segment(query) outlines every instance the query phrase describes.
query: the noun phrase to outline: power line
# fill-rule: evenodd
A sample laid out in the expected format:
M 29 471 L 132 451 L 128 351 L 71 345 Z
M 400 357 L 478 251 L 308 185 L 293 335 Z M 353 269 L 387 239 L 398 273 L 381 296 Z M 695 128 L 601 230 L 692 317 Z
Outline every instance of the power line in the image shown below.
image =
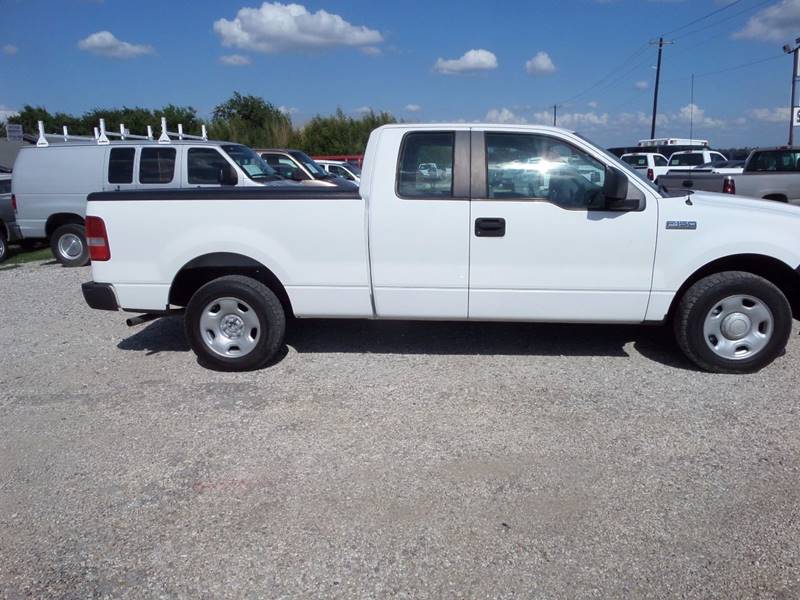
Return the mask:
M 675 29 L 666 32 L 661 35 L 666 36 L 682 30 L 694 24 L 702 21 L 713 16 L 731 8 L 739 3 L 743 0 L 734 0 L 734 1 L 726 5 L 708 13 L 685 24 Z
M 775 0 L 763 0 L 753 5 L 746 8 L 733 14 L 717 20 L 713 23 L 688 32 L 682 34 L 673 38 L 676 40 L 682 39 L 700 32 L 717 27 L 722 24 L 744 14 L 757 9 Z
M 778 59 L 783 57 L 783 54 L 779 54 L 749 62 L 709 72 L 694 74 L 695 78 L 701 78 L 731 72 Z M 665 80 L 665 83 L 670 82 L 682 81 L 690 79 L 691 75 L 675 78 Z

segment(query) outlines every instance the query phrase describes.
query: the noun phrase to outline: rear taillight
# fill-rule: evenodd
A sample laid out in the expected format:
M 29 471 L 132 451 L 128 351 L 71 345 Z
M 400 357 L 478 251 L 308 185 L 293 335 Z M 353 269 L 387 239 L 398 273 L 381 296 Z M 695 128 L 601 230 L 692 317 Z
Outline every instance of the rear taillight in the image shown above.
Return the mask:
M 734 180 L 729 177 L 724 180 L 722 192 L 724 193 L 736 195 L 736 189 Z
M 93 216 L 87 216 L 85 222 L 86 241 L 88 246 L 91 261 L 108 261 L 111 257 L 109 242 L 104 222 L 101 218 Z
M 11 202 L 12 208 L 15 214 L 17 213 L 17 202 L 15 194 L 12 194 L 11 198 Z
M 647 177 L 650 181 L 654 181 L 654 172 L 652 168 L 648 168 L 647 173 Z

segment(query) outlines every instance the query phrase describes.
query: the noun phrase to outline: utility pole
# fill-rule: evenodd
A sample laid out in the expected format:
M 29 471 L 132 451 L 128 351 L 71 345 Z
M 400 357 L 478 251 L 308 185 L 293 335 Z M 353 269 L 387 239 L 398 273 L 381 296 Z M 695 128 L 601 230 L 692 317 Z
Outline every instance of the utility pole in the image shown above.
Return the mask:
M 553 126 L 556 127 L 557 125 L 557 106 L 555 103 L 553 106 Z
M 798 54 L 800 50 L 800 38 L 796 38 L 794 47 L 788 44 L 783 47 L 784 52 L 788 54 L 793 54 L 793 65 L 791 83 L 791 95 L 789 117 L 789 135 L 788 142 L 789 146 L 793 146 L 794 136 L 794 130 L 795 124 L 794 119 L 794 115 L 796 103 L 796 84 L 798 77 L 799 58 Z
M 691 81 L 690 104 L 690 135 L 689 137 L 690 141 L 693 140 L 693 122 L 694 100 L 694 73 L 691 76 Z
M 649 42 L 652 45 L 658 44 L 658 58 L 654 93 L 653 108 L 651 128 L 651 139 L 655 139 L 656 121 L 657 115 L 658 99 L 661 68 L 662 62 L 663 46 L 675 43 L 670 41 L 665 41 L 662 35 L 657 42 Z

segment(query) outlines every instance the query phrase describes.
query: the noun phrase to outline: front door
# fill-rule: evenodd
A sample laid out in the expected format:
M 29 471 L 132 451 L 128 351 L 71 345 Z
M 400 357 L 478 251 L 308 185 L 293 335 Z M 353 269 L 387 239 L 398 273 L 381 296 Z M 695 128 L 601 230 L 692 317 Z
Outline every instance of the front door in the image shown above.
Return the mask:
M 469 318 L 571 322 L 639 322 L 644 319 L 650 291 L 656 239 L 657 204 L 648 194 L 643 211 L 613 212 L 603 210 L 604 165 L 596 151 L 577 138 L 555 132 L 521 133 L 488 130 L 473 131 L 472 156 L 473 171 L 471 213 Z

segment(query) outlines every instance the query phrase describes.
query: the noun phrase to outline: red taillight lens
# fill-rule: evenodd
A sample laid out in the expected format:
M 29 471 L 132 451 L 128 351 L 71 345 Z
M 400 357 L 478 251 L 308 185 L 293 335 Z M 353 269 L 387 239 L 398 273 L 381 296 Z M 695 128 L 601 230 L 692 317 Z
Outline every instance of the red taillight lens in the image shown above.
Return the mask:
M 735 181 L 731 178 L 725 178 L 723 185 L 723 190 L 722 188 L 723 193 L 731 194 L 735 195 L 736 193 Z
M 12 208 L 15 214 L 17 213 L 17 202 L 15 194 L 12 194 L 11 198 L 11 202 Z
M 92 216 L 87 216 L 85 222 L 86 241 L 88 246 L 91 261 L 108 261 L 111 257 L 109 242 L 104 222 L 101 218 Z
M 647 173 L 647 177 L 650 181 L 654 181 L 654 172 L 652 168 L 648 168 Z

